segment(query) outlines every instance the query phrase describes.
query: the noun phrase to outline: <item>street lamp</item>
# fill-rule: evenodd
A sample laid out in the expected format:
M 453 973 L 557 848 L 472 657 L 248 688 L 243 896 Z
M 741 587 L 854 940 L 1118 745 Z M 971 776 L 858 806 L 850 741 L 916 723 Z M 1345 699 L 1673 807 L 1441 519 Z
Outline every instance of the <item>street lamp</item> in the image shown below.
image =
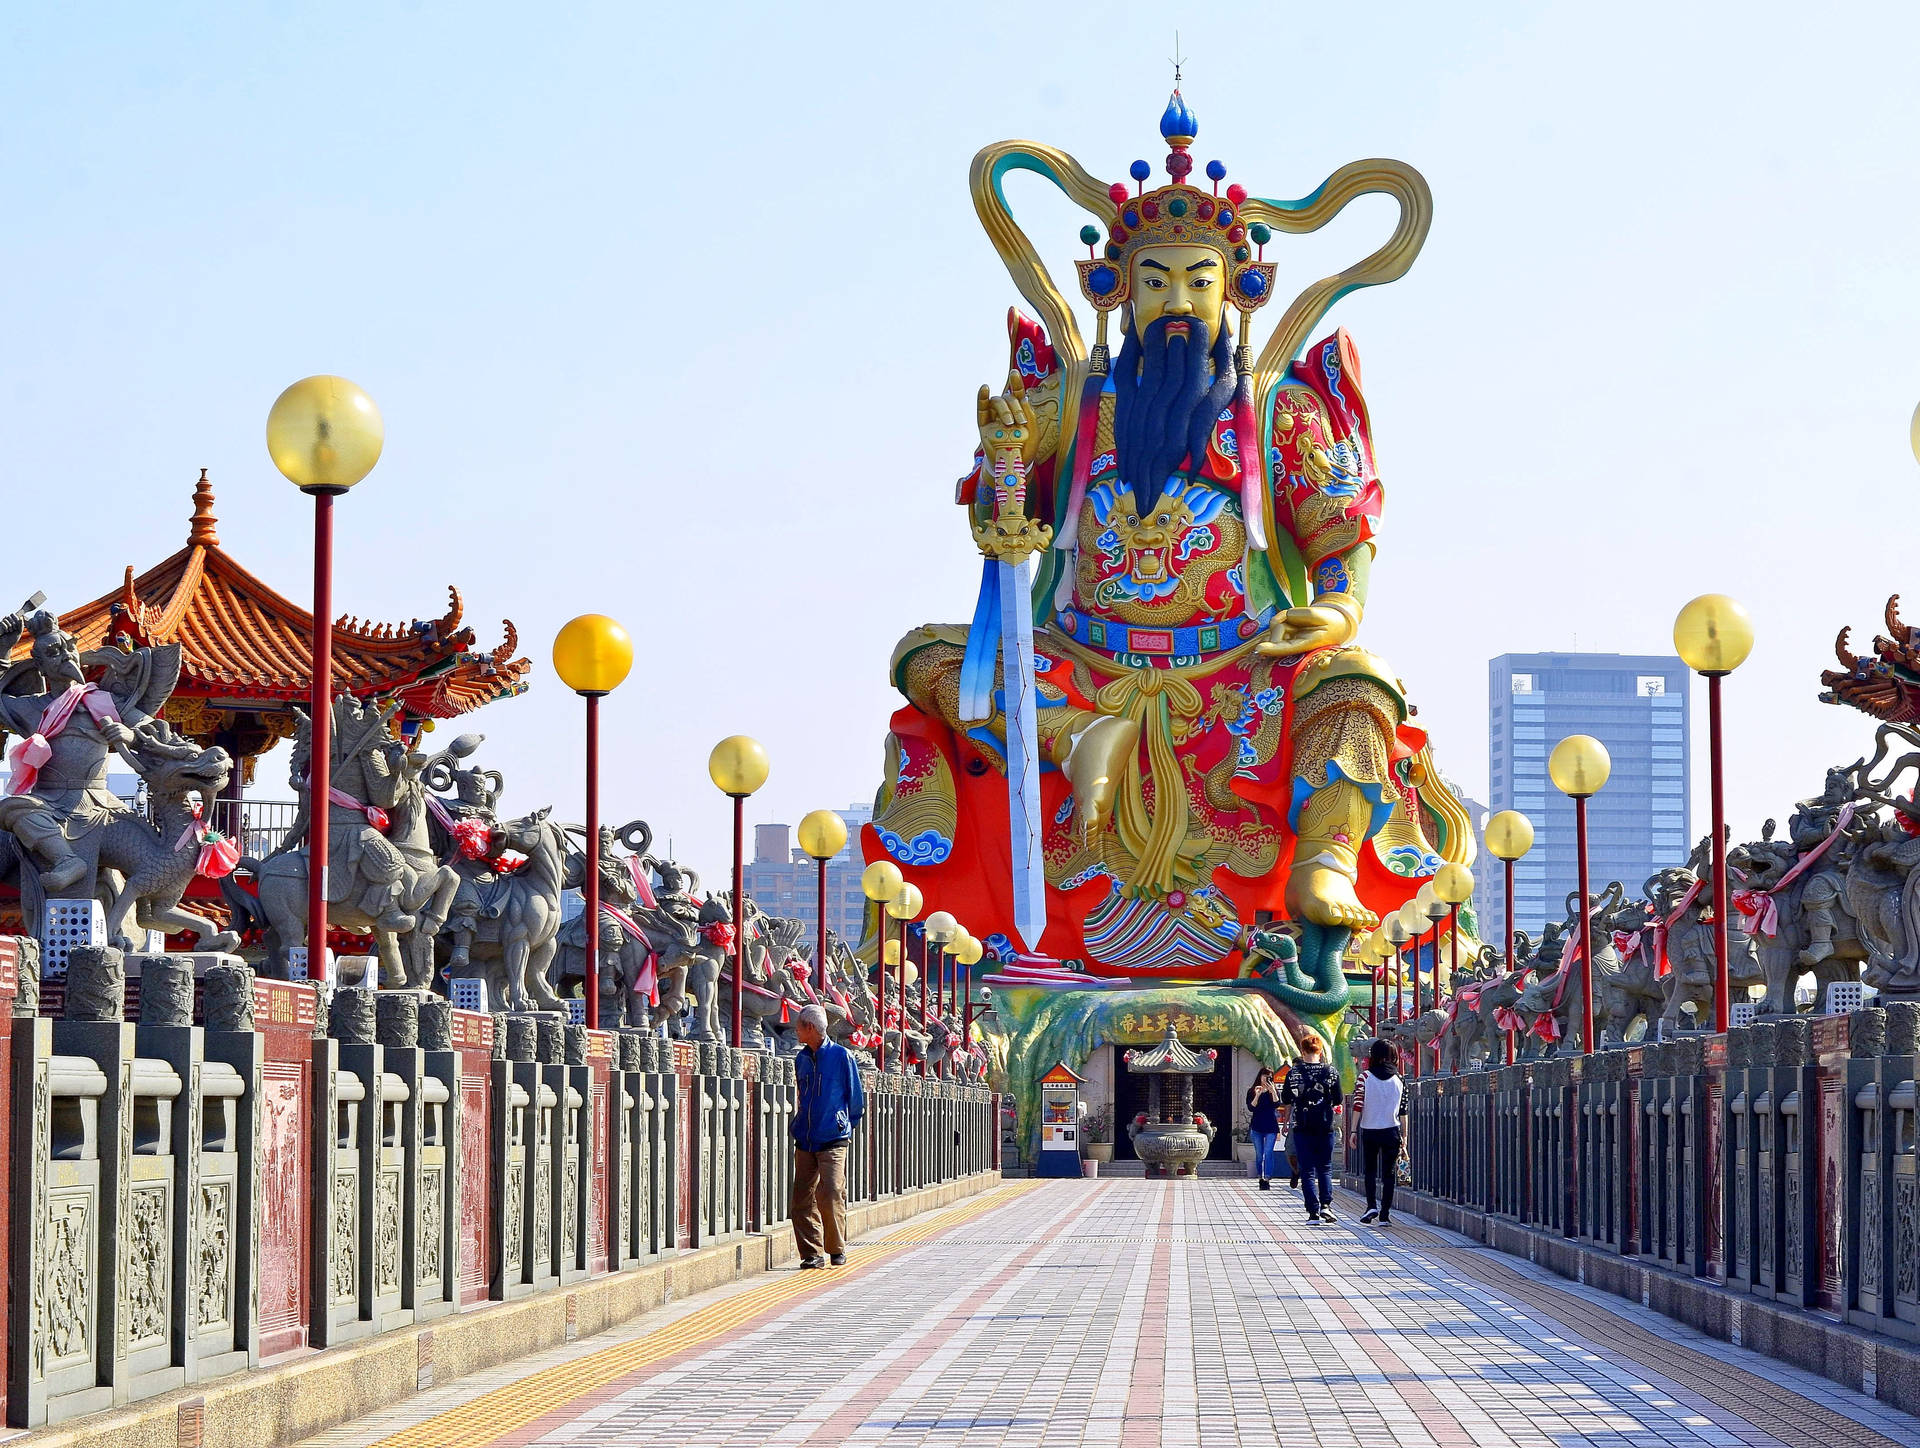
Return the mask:
M 1393 953 L 1393 978 L 1395 986 L 1395 1003 L 1400 1004 L 1405 972 L 1403 953 L 1406 943 L 1413 938 L 1413 932 L 1404 918 L 1404 911 L 1397 911 L 1388 916 L 1381 928 L 1383 934 Z M 1382 998 L 1385 1003 L 1384 981 Z
M 332 657 L 332 501 L 362 480 L 376 464 L 383 449 L 384 427 L 380 412 L 364 391 L 343 377 L 317 374 L 292 384 L 274 401 L 266 425 L 267 450 L 278 471 L 314 500 L 314 583 L 310 669 L 311 746 L 308 781 L 307 942 L 309 979 L 326 979 L 327 875 L 331 793 Z
M 822 809 L 810 812 L 800 822 L 797 833 L 802 849 L 817 862 L 817 928 L 815 966 L 815 987 L 824 991 L 826 982 L 825 969 L 827 950 L 827 863 L 847 846 L 848 832 L 845 821 L 834 811 Z
M 709 773 L 714 785 L 733 799 L 732 901 L 735 927 L 733 981 L 731 1009 L 733 1047 L 738 1048 L 743 1044 L 742 1007 L 746 942 L 746 918 L 744 894 L 744 801 L 765 783 L 770 767 L 765 751 L 757 741 L 741 734 L 721 740 L 709 755 Z
M 943 910 L 930 913 L 925 923 L 925 938 L 930 946 L 939 950 L 939 966 L 935 981 L 934 1004 L 936 1017 L 944 1017 L 944 998 L 947 961 L 946 945 L 958 937 L 960 931 L 957 919 L 949 912 Z M 924 1022 L 926 1015 L 926 974 L 922 973 L 920 995 L 920 1010 Z
M 1412 905 L 1431 927 L 1432 945 L 1431 980 L 1430 985 L 1434 1006 L 1438 1008 L 1439 977 L 1438 973 L 1440 921 L 1446 918 L 1450 908 L 1438 897 L 1433 880 L 1428 880 L 1416 895 Z M 1423 1012 L 1418 955 L 1418 931 L 1416 926 L 1414 974 L 1414 1014 L 1416 1022 Z M 1416 1037 L 1415 1058 L 1415 1076 L 1421 1075 L 1421 1050 Z
M 885 996 L 888 935 L 885 907 L 904 886 L 904 879 L 898 867 L 890 861 L 882 860 L 871 864 L 862 872 L 861 883 L 863 893 L 867 899 L 880 907 L 875 932 L 879 945 L 877 953 L 877 987 L 876 1016 L 879 1026 L 877 1056 L 878 1069 L 884 1073 L 886 1066 L 885 1024 Z
M 888 916 L 899 923 L 899 945 L 900 975 L 898 989 L 898 1011 L 901 1021 L 904 1057 L 906 1038 L 906 974 L 910 966 L 908 947 L 908 924 L 918 916 L 923 905 L 922 891 L 910 882 L 904 882 L 896 893 L 886 902 L 885 909 Z M 883 1030 L 885 1000 L 882 996 Z M 922 974 L 922 989 L 924 1006 L 924 974 Z M 903 1058 L 901 1065 L 904 1072 L 906 1063 Z M 921 1065 L 924 1075 L 924 1061 Z
M 1368 1026 L 1370 1037 L 1378 1038 L 1378 1003 L 1381 981 L 1381 973 L 1386 953 L 1390 948 L 1386 943 L 1381 929 L 1377 927 L 1366 938 L 1361 948 L 1360 957 L 1368 972 L 1369 986 L 1369 1003 Z
M 1441 867 L 1431 883 L 1437 900 L 1448 906 L 1449 958 L 1449 987 L 1455 991 L 1456 1005 L 1458 1000 L 1457 972 L 1459 967 L 1459 907 L 1472 897 L 1475 881 L 1469 867 L 1456 862 L 1449 862 Z M 1439 1004 L 1436 958 L 1435 1006 Z
M 1715 1031 L 1726 1032 L 1729 1022 L 1729 970 L 1727 872 L 1723 790 L 1722 718 L 1721 680 L 1747 659 L 1753 644 L 1752 622 L 1745 608 L 1725 595 L 1707 594 L 1690 601 L 1677 616 L 1673 633 L 1675 649 L 1686 664 L 1707 679 L 1709 714 L 1711 835 L 1711 873 L 1714 919 L 1715 975 Z
M 955 955 L 956 961 L 965 969 L 964 982 L 955 982 L 963 988 L 963 1041 L 970 1050 L 973 1005 L 971 985 L 971 967 L 984 956 L 984 948 L 981 942 L 969 932 L 956 944 Z
M 1610 756 L 1601 741 L 1586 735 L 1571 735 L 1556 745 L 1549 759 L 1549 773 L 1556 787 L 1573 799 L 1576 815 L 1577 881 L 1579 901 L 1581 975 L 1583 1000 L 1582 1051 L 1589 1053 L 1594 1050 L 1593 1027 L 1592 962 L 1587 830 L 1587 800 L 1605 785 L 1610 774 Z
M 1534 833 L 1530 820 L 1519 811 L 1505 810 L 1489 818 L 1484 832 L 1489 851 L 1503 862 L 1505 889 L 1505 921 L 1504 962 L 1507 971 L 1510 975 L 1515 968 L 1514 863 L 1532 848 Z M 1505 1032 L 1508 1065 L 1515 1061 L 1515 1033 L 1510 1029 Z
M 586 868 L 583 887 L 586 927 L 585 976 L 585 1012 L 588 1029 L 599 1029 L 600 832 L 598 790 L 599 700 L 626 679 L 633 661 L 633 644 L 624 628 L 606 615 L 588 614 L 574 618 L 557 633 L 552 654 L 555 671 L 563 683 L 585 700 L 585 790 Z

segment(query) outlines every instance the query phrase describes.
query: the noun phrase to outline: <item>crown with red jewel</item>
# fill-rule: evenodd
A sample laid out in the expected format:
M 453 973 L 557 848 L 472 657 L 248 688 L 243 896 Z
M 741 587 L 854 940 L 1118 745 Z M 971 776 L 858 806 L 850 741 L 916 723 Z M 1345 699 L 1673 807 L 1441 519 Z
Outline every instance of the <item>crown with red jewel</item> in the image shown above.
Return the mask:
M 1217 250 L 1228 265 L 1228 296 L 1232 305 L 1247 313 L 1264 305 L 1272 295 L 1277 265 L 1258 259 L 1272 232 L 1264 223 L 1248 222 L 1241 213 L 1248 194 L 1238 183 L 1219 190 L 1227 170 L 1219 160 L 1209 161 L 1204 172 L 1212 184 L 1212 194 L 1186 182 L 1195 164 L 1189 152 L 1198 130 L 1193 113 L 1176 87 L 1160 120 L 1160 132 L 1171 148 L 1164 165 L 1172 183 L 1151 191 L 1143 189 L 1152 169 L 1144 159 L 1133 162 L 1130 171 L 1137 190 L 1117 181 L 1108 190 L 1114 207 L 1103 254 L 1093 254 L 1101 236 L 1096 226 L 1083 226 L 1079 237 L 1091 256 L 1077 262 L 1080 286 L 1089 304 L 1105 313 L 1130 300 L 1130 258 L 1142 248 L 1157 245 L 1203 245 Z

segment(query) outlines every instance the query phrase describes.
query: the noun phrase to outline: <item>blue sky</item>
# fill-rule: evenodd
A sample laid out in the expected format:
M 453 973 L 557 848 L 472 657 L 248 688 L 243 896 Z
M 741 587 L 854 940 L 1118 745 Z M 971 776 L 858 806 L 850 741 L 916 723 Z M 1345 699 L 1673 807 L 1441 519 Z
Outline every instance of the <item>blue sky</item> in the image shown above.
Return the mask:
M 973 388 L 1005 375 L 1003 313 L 1015 295 L 975 223 L 964 183 L 973 151 L 1006 135 L 1060 143 L 1101 176 L 1153 159 L 1177 24 L 1202 154 L 1262 195 L 1302 195 L 1347 159 L 1388 154 L 1420 167 L 1437 198 L 1431 242 L 1407 279 L 1340 304 L 1361 354 L 1389 501 L 1364 638 L 1405 676 L 1449 772 L 1484 790 L 1486 659 L 1509 650 L 1665 650 L 1674 610 L 1698 591 L 1730 591 L 1754 609 L 1761 644 L 1729 688 L 1731 807 L 1742 830 L 1819 786 L 1824 765 L 1867 752 L 1866 721 L 1814 700 L 1841 624 L 1872 634 L 1886 595 L 1911 583 L 1908 515 L 1920 477 L 1905 437 L 1920 385 L 1914 60 L 1920 21 L 1912 7 L 1658 4 L 1302 7 L 750 7 L 711 2 L 666 13 L 644 6 L 12 7 L 0 20 L 9 87 L 0 107 L 0 456 L 14 517 L 13 587 L 71 607 L 180 545 L 197 468 L 211 468 L 228 548 L 292 597 L 306 597 L 309 505 L 272 471 L 261 441 L 266 408 L 287 381 L 321 370 L 355 377 L 386 413 L 387 456 L 339 511 L 341 608 L 382 619 L 437 615 L 455 581 L 484 640 L 510 615 L 539 668 L 533 693 L 479 716 L 515 807 L 578 812 L 578 709 L 547 668 L 553 630 L 582 610 L 624 618 L 642 647 L 634 677 L 606 706 L 608 814 L 645 816 L 697 866 L 723 860 L 728 812 L 703 772 L 708 746 L 739 730 L 767 743 L 774 775 L 749 818 L 783 818 L 869 796 L 880 776 L 890 646 L 911 625 L 968 617 L 979 568 L 950 488 L 970 454 Z M 1273 247 L 1283 295 L 1371 250 L 1388 216 L 1364 203 L 1319 236 Z M 1016 193 L 1029 229 L 1064 267 L 1080 220 L 1034 188 Z

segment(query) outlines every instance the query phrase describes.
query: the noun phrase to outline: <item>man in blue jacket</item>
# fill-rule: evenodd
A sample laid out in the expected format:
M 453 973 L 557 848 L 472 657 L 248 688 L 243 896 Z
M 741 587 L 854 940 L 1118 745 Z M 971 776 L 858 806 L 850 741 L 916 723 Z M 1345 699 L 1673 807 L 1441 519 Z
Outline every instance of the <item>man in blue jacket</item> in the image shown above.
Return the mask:
M 845 1265 L 846 1158 L 851 1139 L 865 1112 L 864 1093 L 856 1061 L 844 1047 L 826 1038 L 827 1015 L 819 1005 L 807 1005 L 799 1015 L 796 1031 L 803 1048 L 795 1059 L 798 1099 L 791 1128 L 796 1148 L 790 1207 L 802 1269 Z

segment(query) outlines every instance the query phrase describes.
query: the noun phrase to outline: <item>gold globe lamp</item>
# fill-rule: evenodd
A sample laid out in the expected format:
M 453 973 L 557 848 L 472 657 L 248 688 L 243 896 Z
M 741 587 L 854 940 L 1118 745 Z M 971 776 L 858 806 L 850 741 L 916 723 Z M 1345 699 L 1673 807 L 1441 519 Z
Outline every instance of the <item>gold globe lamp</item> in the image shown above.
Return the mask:
M 1674 649 L 1691 670 L 1709 677 L 1722 676 L 1736 670 L 1749 656 L 1755 639 L 1751 616 L 1741 604 L 1724 594 L 1706 594 L 1689 601 L 1678 614 L 1673 628 Z
M 887 1000 L 886 966 L 899 964 L 901 954 L 898 942 L 889 938 L 886 906 L 906 885 L 899 867 L 889 860 L 880 860 L 869 864 L 863 872 L 861 879 L 863 894 L 879 908 L 876 914 L 875 932 L 884 943 L 880 953 L 876 997 L 879 1009 L 883 1016 Z M 876 1063 L 882 1072 L 886 1067 L 885 1032 L 881 1029 Z
M 924 928 L 929 954 L 929 964 L 933 969 L 934 995 L 934 1015 L 941 1016 L 945 1015 L 945 1002 L 950 944 L 959 936 L 960 928 L 957 919 L 948 911 L 938 910 L 928 915 Z M 925 988 L 923 982 L 920 1005 L 921 1013 L 925 1018 L 927 1006 Z M 938 951 L 937 963 L 932 953 Z
M 756 740 L 744 735 L 734 735 L 720 741 L 710 753 L 709 772 L 711 780 L 721 792 L 740 801 L 756 793 L 765 783 L 770 773 L 770 765 L 764 749 Z
M 344 377 L 316 374 L 286 387 L 271 407 L 265 432 L 269 455 L 278 470 L 304 492 L 337 496 L 359 483 L 379 461 L 384 445 L 384 424 L 378 408 L 362 389 Z
M 711 751 L 708 764 L 710 778 L 716 787 L 733 800 L 732 896 L 736 923 L 731 1006 L 732 1044 L 737 1049 L 743 1045 L 742 993 L 745 970 L 746 933 L 744 903 L 744 801 L 766 783 L 770 769 L 768 757 L 758 741 L 740 734 L 722 739 Z
M 825 990 L 825 963 L 827 959 L 827 867 L 829 860 L 839 855 L 849 842 L 846 822 L 833 810 L 819 809 L 808 813 L 799 823 L 797 834 L 801 847 L 817 864 L 815 988 Z
M 1690 601 L 1678 614 L 1674 627 L 1674 644 L 1683 661 L 1707 680 L 1708 707 L 1711 874 L 1715 960 L 1714 1008 L 1715 1030 L 1722 1033 L 1728 1029 L 1730 1008 L 1728 911 L 1717 903 L 1728 899 L 1723 771 L 1722 681 L 1750 655 L 1754 637 L 1751 618 L 1743 606 L 1725 595 L 1707 594 Z
M 1610 775 L 1610 756 L 1602 742 L 1592 736 L 1575 734 L 1564 738 L 1555 747 L 1549 759 L 1549 774 L 1558 790 L 1577 800 L 1589 798 L 1605 786 Z
M 868 865 L 861 875 L 862 891 L 868 900 L 883 905 L 892 899 L 904 885 L 904 878 L 897 865 L 886 859 Z
M 910 882 L 904 882 L 884 904 L 885 916 L 899 923 L 898 939 L 900 968 L 897 974 L 897 992 L 894 1002 L 902 1021 L 903 1041 L 906 1012 L 906 989 L 910 973 L 917 977 L 907 946 L 907 923 L 918 917 L 924 902 L 920 889 Z M 879 1002 L 883 1012 L 887 1004 L 884 978 Z M 885 1070 L 884 1054 L 879 1066 Z M 907 1062 L 903 1060 L 900 1064 L 903 1070 Z
M 1587 813 L 1588 799 L 1605 785 L 1610 773 L 1610 758 L 1602 742 L 1588 735 L 1571 735 L 1559 742 L 1549 758 L 1549 773 L 1558 789 L 1572 798 L 1575 806 L 1577 871 L 1580 934 L 1578 942 L 1582 988 L 1582 1051 L 1590 1053 L 1594 1049 L 1591 962 L 1591 913 Z
M 954 945 L 954 957 L 958 966 L 955 983 L 959 995 L 963 1020 L 963 1041 L 972 1042 L 971 1029 L 973 1017 L 973 996 L 971 980 L 971 968 L 983 958 L 985 951 L 981 942 L 969 932 L 964 932 Z
M 1448 921 L 1449 945 L 1449 989 L 1459 968 L 1459 908 L 1472 897 L 1475 884 L 1472 872 L 1466 865 L 1456 862 L 1447 862 L 1437 871 L 1431 884 L 1436 897 L 1449 908 Z M 1436 988 L 1436 1005 L 1440 1002 Z
M 343 377 L 316 374 L 286 388 L 271 406 L 266 427 L 267 450 L 277 470 L 314 499 L 314 589 L 309 667 L 310 762 L 306 798 L 326 800 L 331 792 L 332 669 L 333 639 L 332 560 L 333 500 L 363 479 L 377 463 L 384 443 L 384 426 L 379 411 L 365 391 Z M 328 831 L 310 830 L 306 844 L 308 889 L 307 959 L 310 979 L 331 980 L 326 944 Z

